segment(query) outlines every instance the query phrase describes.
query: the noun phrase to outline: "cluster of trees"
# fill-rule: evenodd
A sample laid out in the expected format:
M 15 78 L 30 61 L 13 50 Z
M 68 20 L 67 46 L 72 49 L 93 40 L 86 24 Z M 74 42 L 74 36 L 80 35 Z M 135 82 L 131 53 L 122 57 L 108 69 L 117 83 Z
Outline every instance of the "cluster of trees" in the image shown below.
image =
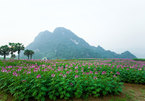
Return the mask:
M 6 59 L 6 56 L 10 54 L 12 59 L 13 59 L 17 56 L 13 53 L 17 52 L 18 56 L 18 59 L 20 59 L 20 54 L 21 50 L 24 50 L 25 48 L 23 44 L 21 43 L 9 43 L 9 45 L 4 45 L 0 47 L 0 55 L 4 56 L 4 59 Z M 32 59 L 32 55 L 34 54 L 34 51 L 30 50 L 25 50 L 24 53 L 24 55 L 28 56 L 28 60 L 30 55 L 31 59 Z M 28 51 L 29 51 L 29 52 L 28 53 Z
M 24 51 L 24 55 L 25 55 L 29 58 L 27 59 L 32 59 L 32 57 L 34 53 L 34 51 L 32 50 L 28 50 L 28 49 Z

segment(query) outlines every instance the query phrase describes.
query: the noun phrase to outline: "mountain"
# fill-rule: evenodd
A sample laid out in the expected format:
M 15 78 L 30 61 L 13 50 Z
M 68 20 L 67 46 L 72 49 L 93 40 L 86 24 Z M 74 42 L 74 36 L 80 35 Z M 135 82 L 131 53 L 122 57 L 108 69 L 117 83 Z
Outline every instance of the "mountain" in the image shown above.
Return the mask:
M 121 54 L 117 54 L 114 52 L 107 50 L 103 49 L 101 46 L 95 47 L 90 45 L 84 40 L 76 35 L 71 31 L 67 29 L 62 27 L 58 27 L 52 32 L 46 31 L 40 32 L 38 36 L 37 35 L 33 42 L 26 47 L 26 49 L 31 49 L 35 51 L 34 59 L 40 59 L 44 57 L 46 57 L 49 59 L 67 59 L 84 58 L 136 58 L 136 56 L 135 56 L 128 51 L 125 52 Z

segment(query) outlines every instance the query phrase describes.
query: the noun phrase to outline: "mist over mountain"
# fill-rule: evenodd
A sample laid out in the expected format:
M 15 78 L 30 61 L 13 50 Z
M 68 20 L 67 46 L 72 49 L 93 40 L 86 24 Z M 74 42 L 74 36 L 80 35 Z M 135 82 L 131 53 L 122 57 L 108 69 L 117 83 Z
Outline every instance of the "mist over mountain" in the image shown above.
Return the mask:
M 85 58 L 130 58 L 137 58 L 133 54 L 128 51 L 125 52 L 121 54 L 118 54 L 109 50 L 106 50 L 104 49 L 100 46 L 96 47 L 89 45 L 86 41 L 79 37 L 74 33 L 71 31 L 67 29 L 62 27 L 58 27 L 52 32 L 46 31 L 48 30 L 39 33 L 39 35 L 35 37 L 34 41 L 25 48 L 27 49 L 31 49 L 35 51 L 34 59 L 40 59 L 44 57 L 46 57 L 49 59 L 68 59 Z

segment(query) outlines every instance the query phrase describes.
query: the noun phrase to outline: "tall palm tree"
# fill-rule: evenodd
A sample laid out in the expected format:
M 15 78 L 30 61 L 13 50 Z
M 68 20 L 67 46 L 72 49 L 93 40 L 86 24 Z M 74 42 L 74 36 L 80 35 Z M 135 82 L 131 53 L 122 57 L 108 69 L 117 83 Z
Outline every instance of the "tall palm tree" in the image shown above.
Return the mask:
M 24 50 L 25 48 L 23 44 L 21 43 L 16 43 L 15 46 L 18 53 L 18 59 L 20 59 L 20 54 L 21 50 Z
M 24 56 L 25 54 L 28 58 L 29 60 L 30 53 L 30 49 L 29 51 L 28 49 L 24 51 Z
M 16 44 L 17 43 L 9 43 L 10 49 L 11 58 L 15 58 L 15 55 L 13 53 L 17 51 L 16 46 L 15 48 Z
M 5 46 L 1 46 L 0 49 L 0 55 L 4 56 L 4 59 L 6 59 L 6 55 L 10 55 L 9 54 L 10 49 L 9 49 L 8 45 L 3 45 Z
M 32 50 L 30 50 L 30 58 L 31 60 L 34 53 L 34 51 Z

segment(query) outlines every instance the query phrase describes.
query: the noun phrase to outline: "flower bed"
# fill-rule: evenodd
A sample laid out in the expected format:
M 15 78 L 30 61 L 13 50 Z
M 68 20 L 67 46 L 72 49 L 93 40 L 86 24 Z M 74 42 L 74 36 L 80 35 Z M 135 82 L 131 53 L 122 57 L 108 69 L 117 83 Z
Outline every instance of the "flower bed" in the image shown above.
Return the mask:
M 98 59 L 96 60 L 87 61 L 83 60 L 77 60 L 65 61 L 61 60 L 47 61 L 26 60 L 4 61 L 0 68 L 0 89 L 6 92 L 8 92 L 15 96 L 15 97 L 20 100 L 27 99 L 31 99 L 29 98 L 40 100 L 45 100 L 46 96 L 53 100 L 59 99 L 82 98 L 86 98 L 90 96 L 103 96 L 113 94 L 118 94 L 122 91 L 122 87 L 123 83 L 120 81 L 124 82 L 137 83 L 145 84 L 145 65 L 144 63 L 136 62 L 129 60 L 112 59 L 108 60 L 102 60 Z

